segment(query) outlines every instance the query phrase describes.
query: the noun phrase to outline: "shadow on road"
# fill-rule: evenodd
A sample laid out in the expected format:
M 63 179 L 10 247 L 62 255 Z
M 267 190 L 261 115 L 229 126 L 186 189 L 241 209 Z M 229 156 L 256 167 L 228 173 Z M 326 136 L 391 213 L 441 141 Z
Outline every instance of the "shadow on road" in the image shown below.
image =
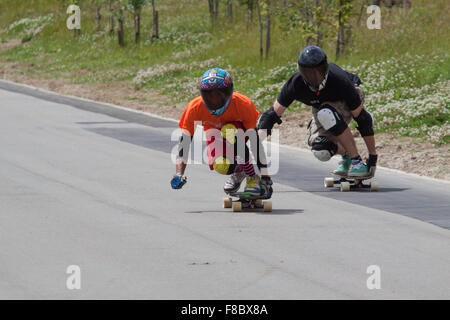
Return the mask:
M 315 189 L 317 190 L 300 190 L 280 191 L 274 191 L 274 193 L 306 193 L 304 192 L 311 193 L 324 193 L 337 192 L 341 192 L 339 188 L 340 187 L 332 187 L 334 188 L 319 189 L 321 190 Z M 401 192 L 403 191 L 410 190 L 410 188 L 387 188 L 379 187 L 381 188 L 377 191 L 376 191 L 372 193 L 388 192 Z M 371 193 L 370 189 L 355 189 L 347 192 L 367 192 Z
M 226 213 L 228 212 L 234 214 L 251 213 L 265 215 L 286 215 L 291 214 L 302 213 L 305 211 L 302 209 L 273 209 L 272 212 L 264 212 L 262 208 L 261 209 L 255 208 L 257 209 L 244 209 L 240 212 L 234 212 L 230 209 L 231 210 L 227 210 L 225 209 L 220 211 L 218 210 L 193 211 L 185 211 L 185 213 L 201 213 L 199 214 L 208 213 Z

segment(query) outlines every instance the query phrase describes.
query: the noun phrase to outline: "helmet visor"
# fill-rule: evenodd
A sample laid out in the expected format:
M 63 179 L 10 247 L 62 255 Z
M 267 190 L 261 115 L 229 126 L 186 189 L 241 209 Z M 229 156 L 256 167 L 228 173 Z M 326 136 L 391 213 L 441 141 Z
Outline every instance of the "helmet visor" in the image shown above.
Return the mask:
M 214 111 L 219 109 L 225 106 L 228 100 L 229 96 L 226 91 L 230 91 L 228 90 L 217 89 L 213 89 L 211 90 L 201 90 L 201 95 L 204 103 L 206 107 L 209 111 Z
M 310 68 L 306 67 L 300 67 L 299 70 L 300 74 L 310 87 L 317 89 L 319 88 L 322 83 L 325 79 L 325 73 L 322 67 L 317 67 Z

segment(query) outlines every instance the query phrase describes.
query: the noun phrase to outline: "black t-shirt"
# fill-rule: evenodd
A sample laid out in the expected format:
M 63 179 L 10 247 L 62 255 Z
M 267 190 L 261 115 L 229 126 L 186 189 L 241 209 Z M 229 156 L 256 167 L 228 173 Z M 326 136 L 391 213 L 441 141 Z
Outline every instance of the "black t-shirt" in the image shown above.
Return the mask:
M 329 69 L 327 81 L 325 87 L 321 91 L 315 92 L 308 87 L 299 73 L 295 73 L 284 85 L 277 99 L 282 106 L 287 107 L 295 100 L 297 100 L 307 105 L 318 107 L 324 102 L 328 101 L 332 102 L 337 101 L 344 101 L 350 110 L 354 110 L 360 106 L 362 102 L 355 86 L 361 84 L 361 81 L 358 76 L 345 71 L 333 63 L 329 63 Z

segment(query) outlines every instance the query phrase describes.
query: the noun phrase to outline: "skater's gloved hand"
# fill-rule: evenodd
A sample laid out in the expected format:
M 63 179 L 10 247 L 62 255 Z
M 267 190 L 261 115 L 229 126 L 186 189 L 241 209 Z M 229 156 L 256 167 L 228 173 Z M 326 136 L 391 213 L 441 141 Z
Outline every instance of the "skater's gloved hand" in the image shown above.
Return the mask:
M 377 161 L 377 155 L 375 155 L 369 154 L 369 158 L 367 159 L 366 160 L 368 169 L 371 174 L 374 175 L 376 167 Z
M 273 183 L 271 177 L 267 175 L 262 175 L 261 178 L 261 183 L 265 190 L 265 192 L 267 196 L 267 198 L 271 198 L 271 196 L 273 192 L 272 185 Z
M 373 166 L 376 166 L 377 162 L 377 155 L 375 155 L 369 154 L 369 158 L 367 160 L 367 165 L 369 168 Z
M 187 177 L 186 177 L 181 174 L 175 174 L 171 180 L 170 182 L 171 184 L 172 189 L 181 189 L 183 186 L 187 181 Z
M 267 130 L 267 135 L 271 135 L 271 131 L 275 123 L 281 124 L 282 122 L 281 118 L 279 117 L 273 108 L 272 106 L 271 108 L 262 114 L 259 119 L 257 127 L 257 131 L 263 129 Z
M 274 183 L 273 182 L 270 176 L 264 175 L 262 175 L 261 178 L 261 182 L 266 185 L 270 186 Z

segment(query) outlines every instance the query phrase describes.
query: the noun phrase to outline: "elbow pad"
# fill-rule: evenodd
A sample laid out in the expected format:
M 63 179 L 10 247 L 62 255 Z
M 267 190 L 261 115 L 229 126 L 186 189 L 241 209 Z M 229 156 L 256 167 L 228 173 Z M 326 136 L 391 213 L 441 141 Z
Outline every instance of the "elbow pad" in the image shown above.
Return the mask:
M 357 128 L 360 133 L 362 137 L 367 136 L 372 136 L 374 135 L 373 124 L 373 118 L 371 114 L 367 111 L 364 108 L 360 113 L 358 117 L 357 117 L 353 119 L 357 122 L 358 126 Z

